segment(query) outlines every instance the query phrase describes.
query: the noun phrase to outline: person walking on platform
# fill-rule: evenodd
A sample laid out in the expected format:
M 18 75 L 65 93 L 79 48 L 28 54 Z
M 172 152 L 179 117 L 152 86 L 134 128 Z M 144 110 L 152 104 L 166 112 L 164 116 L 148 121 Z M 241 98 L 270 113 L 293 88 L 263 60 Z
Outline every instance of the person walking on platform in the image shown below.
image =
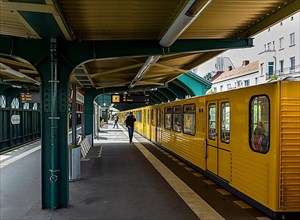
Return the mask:
M 118 122 L 119 118 L 118 115 L 115 115 L 114 118 L 114 124 L 113 128 L 116 128 L 114 127 L 118 128 Z
M 129 138 L 129 142 L 132 143 L 133 134 L 134 130 L 134 123 L 136 120 L 136 118 L 134 117 L 132 112 L 130 112 L 125 121 L 126 125 L 126 126 L 128 129 Z

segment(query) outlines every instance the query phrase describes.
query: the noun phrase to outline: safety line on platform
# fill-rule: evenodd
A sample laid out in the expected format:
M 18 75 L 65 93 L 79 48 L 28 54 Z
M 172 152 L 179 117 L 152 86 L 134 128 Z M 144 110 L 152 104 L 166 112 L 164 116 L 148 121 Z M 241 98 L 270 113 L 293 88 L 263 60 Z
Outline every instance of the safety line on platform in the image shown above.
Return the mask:
M 33 148 L 29 150 L 14 157 L 5 161 L 0 163 L 0 169 L 1 169 L 16 161 L 25 157 L 41 149 L 41 148 L 40 144 L 39 146 Z
M 200 220 L 210 220 L 215 219 L 213 220 L 225 219 L 217 212 L 197 194 L 170 170 L 157 158 L 145 147 L 133 137 L 133 143 L 145 157 L 162 176 L 175 191 L 185 202 Z M 121 125 L 120 127 L 127 137 L 128 136 L 127 132 Z

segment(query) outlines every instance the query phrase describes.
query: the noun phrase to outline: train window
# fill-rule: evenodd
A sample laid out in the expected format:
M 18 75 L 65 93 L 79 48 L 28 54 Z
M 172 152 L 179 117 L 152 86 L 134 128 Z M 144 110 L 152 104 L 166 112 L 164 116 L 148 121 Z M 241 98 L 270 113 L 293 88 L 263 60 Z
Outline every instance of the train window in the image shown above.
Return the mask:
M 155 126 L 155 122 L 154 113 L 154 109 L 151 109 L 151 125 L 154 126 Z
M 208 119 L 209 117 L 209 129 L 208 133 L 209 139 L 214 140 L 216 139 L 216 104 L 209 104 L 209 109 L 208 111 L 209 115 Z
M 270 131 L 270 103 L 269 99 L 266 95 L 263 95 L 259 96 L 255 96 L 251 98 L 250 103 L 250 136 L 250 140 L 249 138 L 251 149 L 254 151 L 262 153 L 267 153 L 269 149 L 270 137 L 269 133 Z
M 188 104 L 183 106 L 183 115 L 184 113 L 183 120 L 183 132 L 186 134 L 195 135 L 196 121 L 196 109 L 195 104 Z
M 147 113 L 147 124 L 150 124 L 150 110 L 148 108 Z
M 172 124 L 172 114 L 171 107 L 166 107 L 165 110 L 165 119 L 164 117 L 165 121 L 164 123 L 165 129 L 169 129 L 170 131 Z
M 183 131 L 182 130 L 182 107 L 180 106 L 174 106 L 173 109 L 173 130 L 179 132 Z
M 138 122 L 142 122 L 142 111 L 140 110 L 139 109 L 136 113 L 136 121 Z
M 223 102 L 225 103 L 221 103 L 221 141 L 225 143 L 229 143 L 230 141 L 230 103 L 228 102 Z

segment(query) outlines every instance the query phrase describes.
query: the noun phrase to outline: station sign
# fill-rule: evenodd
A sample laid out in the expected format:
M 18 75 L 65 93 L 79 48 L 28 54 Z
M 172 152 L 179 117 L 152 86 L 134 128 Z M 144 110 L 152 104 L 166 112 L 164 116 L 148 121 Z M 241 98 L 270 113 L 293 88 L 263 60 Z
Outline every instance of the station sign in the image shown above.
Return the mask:
M 20 96 L 21 103 L 40 103 L 40 93 L 36 92 L 28 92 L 26 93 L 21 93 Z
M 79 103 L 84 104 L 84 95 L 81 91 L 77 90 L 76 93 L 76 102 Z M 71 88 L 70 91 L 71 89 L 70 94 L 70 102 L 72 102 L 73 95 L 73 91 Z
M 112 95 L 111 96 L 111 103 L 116 103 L 114 104 L 121 103 L 142 103 L 149 104 L 150 100 L 149 95 L 128 95 L 114 94 Z

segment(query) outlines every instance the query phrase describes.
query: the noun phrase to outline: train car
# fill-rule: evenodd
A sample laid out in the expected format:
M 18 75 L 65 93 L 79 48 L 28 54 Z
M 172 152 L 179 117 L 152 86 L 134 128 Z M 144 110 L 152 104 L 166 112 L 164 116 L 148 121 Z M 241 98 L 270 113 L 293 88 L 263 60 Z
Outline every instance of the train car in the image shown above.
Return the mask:
M 285 219 L 292 215 L 299 215 L 300 209 L 300 81 L 279 81 L 278 82 L 249 87 L 240 89 L 156 105 L 147 108 L 150 113 L 150 139 L 190 165 L 271 217 L 275 219 Z M 138 125 L 137 131 L 146 136 Z M 143 114 L 145 107 L 138 110 Z

